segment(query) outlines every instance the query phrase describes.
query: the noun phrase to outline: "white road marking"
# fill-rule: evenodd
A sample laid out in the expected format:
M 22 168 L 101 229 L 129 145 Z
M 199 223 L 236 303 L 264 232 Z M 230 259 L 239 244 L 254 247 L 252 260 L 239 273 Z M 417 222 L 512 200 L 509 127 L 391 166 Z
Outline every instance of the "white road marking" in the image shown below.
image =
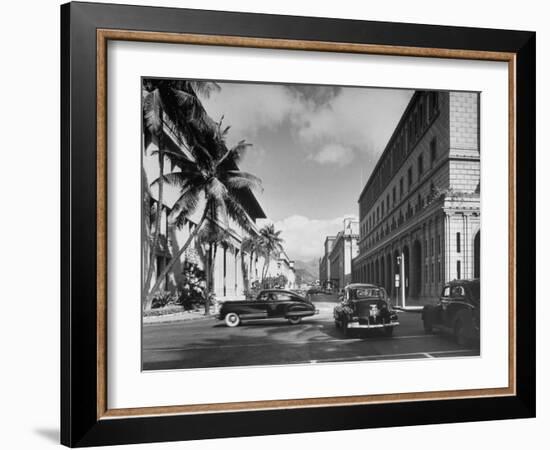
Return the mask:
M 420 352 L 385 354 L 362 356 L 347 357 L 327 359 L 322 360 L 322 362 L 343 362 L 347 361 L 368 360 L 387 358 L 392 357 L 396 357 L 419 356 L 424 356 L 426 359 L 431 358 L 435 358 L 431 355 L 438 354 L 438 355 L 453 354 L 468 353 L 474 351 L 470 349 L 462 349 L 460 350 L 451 350 L 433 351 L 428 353 Z

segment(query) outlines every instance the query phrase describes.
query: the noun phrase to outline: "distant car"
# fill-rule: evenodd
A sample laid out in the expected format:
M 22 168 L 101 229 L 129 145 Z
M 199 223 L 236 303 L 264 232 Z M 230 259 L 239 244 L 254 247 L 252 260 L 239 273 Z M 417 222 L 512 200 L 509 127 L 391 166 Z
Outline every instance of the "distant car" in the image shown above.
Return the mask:
M 314 295 L 322 293 L 324 291 L 319 287 L 310 287 L 307 292 L 308 295 Z
M 297 324 L 301 322 L 302 318 L 318 314 L 318 311 L 313 304 L 303 297 L 291 291 L 277 289 L 261 290 L 256 299 L 239 301 L 229 301 L 222 303 L 218 315 L 218 320 L 224 320 L 227 327 L 235 327 L 241 324 L 243 320 L 250 320 L 280 318 L 286 319 L 292 324 Z
M 365 284 L 355 283 L 346 286 L 340 295 L 341 301 L 333 310 L 334 319 L 336 327 L 343 329 L 344 334 L 348 336 L 352 330 L 357 330 L 380 329 L 388 336 L 392 336 L 394 328 L 399 325 L 397 313 L 393 310 L 388 298 L 385 290 L 378 286 L 371 284 Z
M 438 304 L 434 305 L 425 306 L 422 311 L 422 317 L 424 329 L 427 333 L 432 333 L 435 328 L 453 335 L 458 344 L 462 345 L 479 343 L 480 331 L 480 284 L 479 279 L 472 279 L 470 280 L 455 280 L 444 285 Z

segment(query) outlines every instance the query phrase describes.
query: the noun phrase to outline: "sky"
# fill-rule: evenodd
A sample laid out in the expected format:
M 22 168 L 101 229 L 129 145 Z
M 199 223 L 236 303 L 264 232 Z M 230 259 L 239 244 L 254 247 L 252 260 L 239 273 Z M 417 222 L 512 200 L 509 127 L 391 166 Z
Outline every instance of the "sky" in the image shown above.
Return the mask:
M 307 261 L 318 258 L 322 255 L 325 236 L 336 234 L 343 226 L 343 217 L 358 216 L 358 197 L 409 101 L 414 91 L 407 90 L 305 85 L 238 83 L 219 82 L 221 90 L 201 99 L 209 116 L 217 122 L 223 115 L 223 124 L 231 127 L 227 136 L 228 147 L 243 139 L 252 144 L 240 164 L 240 168 L 262 178 L 263 191 L 254 192 L 269 219 L 281 233 L 289 258 Z

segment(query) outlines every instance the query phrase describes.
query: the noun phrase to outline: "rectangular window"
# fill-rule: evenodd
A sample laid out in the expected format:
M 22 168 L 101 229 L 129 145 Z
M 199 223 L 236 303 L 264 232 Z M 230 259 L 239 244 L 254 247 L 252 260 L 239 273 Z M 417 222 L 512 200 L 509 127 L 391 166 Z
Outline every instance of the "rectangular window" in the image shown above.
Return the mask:
M 456 265 L 457 279 L 461 279 L 461 261 L 459 260 L 457 260 Z
M 438 282 L 441 282 L 442 278 L 442 266 L 440 261 L 439 260 L 437 264 L 438 266 Z
M 381 215 L 383 218 L 384 214 L 385 205 L 383 201 L 381 204 Z
M 386 199 L 386 208 L 389 213 L 390 207 L 390 196 L 388 192 Z
M 461 251 L 461 237 L 460 232 L 457 232 L 456 235 L 456 249 L 457 253 L 460 253 Z
M 434 239 L 432 236 L 431 240 L 430 251 L 430 255 L 433 256 L 434 256 Z
M 402 198 L 404 193 L 403 190 L 404 192 L 403 185 L 403 177 L 401 177 L 400 180 L 399 184 L 400 186 L 400 198 Z
M 395 185 L 392 189 L 392 201 L 395 206 L 396 200 L 396 188 Z
M 430 281 L 432 284 L 434 281 L 434 265 L 432 262 L 431 266 Z
M 418 178 L 420 179 L 423 173 L 424 168 L 423 167 L 423 156 L 421 153 L 418 158 Z
M 441 254 L 441 237 L 439 234 L 437 237 L 437 253 L 440 254 Z
M 408 188 L 410 191 L 412 184 L 412 167 L 409 167 L 408 172 Z
M 433 167 L 437 158 L 437 140 L 435 137 L 431 140 L 430 145 L 430 161 L 431 167 Z

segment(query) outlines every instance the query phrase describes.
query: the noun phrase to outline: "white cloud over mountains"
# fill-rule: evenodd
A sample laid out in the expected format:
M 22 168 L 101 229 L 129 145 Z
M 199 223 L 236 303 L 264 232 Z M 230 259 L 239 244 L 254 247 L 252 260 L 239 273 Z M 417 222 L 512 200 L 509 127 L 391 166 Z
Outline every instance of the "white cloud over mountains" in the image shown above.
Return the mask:
M 281 236 L 284 240 L 284 246 L 289 258 L 306 261 L 320 257 L 323 253 L 323 247 L 326 236 L 335 235 L 339 231 L 343 229 L 343 221 L 345 217 L 354 217 L 353 213 L 345 216 L 329 219 L 310 219 L 301 215 L 292 215 L 280 221 L 275 222 L 275 228 L 282 231 Z

